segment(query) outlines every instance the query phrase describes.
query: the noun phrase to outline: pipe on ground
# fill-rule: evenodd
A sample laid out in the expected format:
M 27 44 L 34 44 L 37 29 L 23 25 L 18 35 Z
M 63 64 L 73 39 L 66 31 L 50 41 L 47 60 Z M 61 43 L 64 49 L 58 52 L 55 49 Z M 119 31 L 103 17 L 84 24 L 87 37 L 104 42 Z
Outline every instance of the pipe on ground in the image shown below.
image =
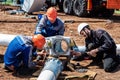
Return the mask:
M 57 58 L 53 58 L 55 57 L 48 59 L 45 63 L 44 67 L 41 72 L 37 79 L 38 80 L 57 80 L 57 79 L 59 75 L 62 71 L 63 69 L 63 65 L 61 61 Z
M 85 46 L 78 46 L 80 52 L 85 52 L 85 48 L 86 50 Z M 118 54 L 120 54 L 120 44 L 116 44 L 117 47 L 116 52 Z
M 13 40 L 16 35 L 4 34 L 0 34 L 0 45 L 3 46 L 8 46 L 9 43 Z
M 0 45 L 3 46 L 8 46 L 8 45 L 11 41 L 11 39 L 12 41 L 14 37 L 18 35 L 3 34 L 0 34 Z M 120 44 L 116 44 L 117 48 L 116 50 L 118 51 L 116 51 L 118 55 L 119 53 L 120 55 Z M 85 52 L 85 46 L 78 46 L 79 50 L 83 52 L 84 50 Z

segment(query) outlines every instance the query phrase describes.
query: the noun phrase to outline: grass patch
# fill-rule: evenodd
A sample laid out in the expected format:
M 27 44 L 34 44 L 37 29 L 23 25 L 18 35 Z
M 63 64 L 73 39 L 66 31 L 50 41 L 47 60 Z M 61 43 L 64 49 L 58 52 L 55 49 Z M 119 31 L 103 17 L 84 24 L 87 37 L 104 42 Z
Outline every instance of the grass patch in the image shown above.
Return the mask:
M 115 10 L 116 15 L 117 14 L 120 14 L 120 10 Z

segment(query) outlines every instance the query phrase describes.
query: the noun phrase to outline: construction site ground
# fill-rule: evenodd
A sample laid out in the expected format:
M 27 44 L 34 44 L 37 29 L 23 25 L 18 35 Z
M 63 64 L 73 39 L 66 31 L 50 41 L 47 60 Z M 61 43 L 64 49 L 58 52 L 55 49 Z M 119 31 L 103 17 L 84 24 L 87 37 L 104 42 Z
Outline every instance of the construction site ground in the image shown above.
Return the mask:
M 114 14 L 113 17 L 108 18 L 96 17 L 80 17 L 69 15 L 67 15 L 61 12 L 58 12 L 58 17 L 65 21 L 65 34 L 63 35 L 70 37 L 74 39 L 77 45 L 82 46 L 84 45 L 84 38 L 78 35 L 77 31 L 77 27 L 80 23 L 85 22 L 89 23 L 92 29 L 103 29 L 110 33 L 110 34 L 113 38 L 115 40 L 116 44 L 120 44 L 120 14 Z M 35 28 L 37 23 L 37 18 L 33 17 L 34 16 L 38 17 L 36 16 L 39 14 L 44 14 L 45 12 L 46 11 L 34 12 L 33 15 L 28 15 L 28 16 L 24 14 L 15 14 L 11 15 L 6 11 L 1 11 L 1 8 L 0 10 L 0 33 L 6 34 L 21 35 L 25 35 L 30 36 L 34 35 Z M 4 68 L 3 70 L 3 59 L 4 53 L 7 47 L 5 46 L 0 46 L 0 80 L 35 80 L 37 79 L 31 76 L 16 76 L 12 75 L 12 72 L 6 72 Z M 89 67 L 89 71 L 90 70 L 98 74 L 95 76 L 95 80 L 119 80 L 120 78 L 120 66 L 118 66 L 118 69 L 111 73 L 107 73 L 102 69 L 98 68 L 95 66 L 93 67 Z M 85 60 L 80 62 L 80 64 L 84 66 L 89 64 L 90 62 L 90 60 Z M 77 74 L 70 72 L 64 72 L 68 75 L 72 73 L 72 74 L 77 75 Z M 8 6 L 7 6 L 8 8 L 10 7 Z M 15 7 L 14 9 L 16 9 Z M 63 71 L 62 73 L 64 73 Z M 79 78 L 78 80 L 80 80 Z

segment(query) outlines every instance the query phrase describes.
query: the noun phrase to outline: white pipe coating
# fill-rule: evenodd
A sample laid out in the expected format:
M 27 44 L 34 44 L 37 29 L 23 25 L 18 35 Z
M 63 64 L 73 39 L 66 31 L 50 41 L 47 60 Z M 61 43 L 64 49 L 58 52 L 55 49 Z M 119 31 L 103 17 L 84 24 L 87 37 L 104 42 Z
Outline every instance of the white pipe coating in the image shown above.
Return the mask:
M 3 34 L 0 34 L 0 45 L 3 46 L 8 46 L 8 45 L 11 41 L 11 39 L 12 41 L 14 37 L 18 35 Z M 117 48 L 116 50 L 117 54 L 120 54 L 120 44 L 116 44 Z M 85 46 L 79 46 L 77 47 L 81 50 L 79 51 L 84 51 L 85 50 Z
M 52 57 L 54 58 L 49 59 L 46 61 L 44 66 L 40 74 L 37 79 L 38 80 L 56 80 L 61 72 L 62 72 L 63 68 L 63 64 L 62 63 L 59 59 Z
M 78 47 L 80 51 L 81 52 L 85 52 L 85 48 L 86 50 L 85 46 L 78 46 Z M 116 52 L 118 54 L 120 54 L 120 44 L 116 44 L 117 47 Z
M 55 76 L 53 72 L 49 70 L 47 70 L 43 71 L 38 77 L 37 80 L 56 80 Z
M 0 45 L 3 46 L 8 46 L 9 43 L 13 40 L 15 36 L 18 36 L 16 35 L 4 34 L 0 34 Z

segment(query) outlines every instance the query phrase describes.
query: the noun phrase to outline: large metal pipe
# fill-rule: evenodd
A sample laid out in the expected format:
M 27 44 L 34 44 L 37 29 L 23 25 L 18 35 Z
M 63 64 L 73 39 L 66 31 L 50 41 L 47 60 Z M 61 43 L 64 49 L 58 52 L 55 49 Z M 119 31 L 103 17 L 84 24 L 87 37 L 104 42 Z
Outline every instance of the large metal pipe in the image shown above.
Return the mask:
M 8 46 L 8 44 L 12 41 L 15 36 L 18 36 L 16 35 L 4 34 L 0 34 L 0 45 L 3 46 Z
M 80 52 L 85 52 L 86 48 L 85 46 L 78 46 Z M 117 47 L 116 52 L 118 54 L 120 54 L 120 44 L 116 44 Z
M 8 46 L 8 45 L 15 36 L 18 36 L 16 35 L 4 34 L 0 34 L 0 45 L 3 46 Z M 117 49 L 115 50 L 117 50 L 117 54 L 120 54 L 120 44 L 115 44 L 117 45 Z M 81 51 L 85 51 L 85 46 L 78 46 L 78 47 L 80 50 Z
M 63 65 L 61 61 L 57 58 L 53 58 L 55 57 L 48 59 L 45 63 L 44 67 L 41 72 L 37 79 L 38 80 L 56 80 L 57 79 L 59 74 L 61 73 L 63 69 Z

